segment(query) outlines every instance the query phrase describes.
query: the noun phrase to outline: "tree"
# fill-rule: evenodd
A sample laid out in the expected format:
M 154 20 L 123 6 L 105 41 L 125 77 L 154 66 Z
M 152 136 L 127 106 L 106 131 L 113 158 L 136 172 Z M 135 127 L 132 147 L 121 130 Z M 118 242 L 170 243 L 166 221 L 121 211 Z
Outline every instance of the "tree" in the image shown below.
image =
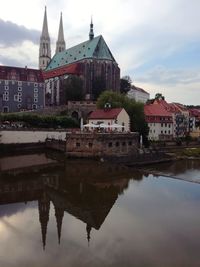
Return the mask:
M 123 76 L 120 80 L 120 91 L 121 93 L 125 93 L 125 94 L 130 90 L 132 81 L 130 77 L 131 76 L 126 75 L 128 76 Z
M 100 108 L 104 108 L 105 103 L 110 103 L 112 108 L 114 108 L 121 107 L 125 109 L 129 115 L 130 119 L 130 125 L 131 131 L 135 131 L 139 132 L 139 134 L 143 136 L 144 143 L 148 144 L 147 143 L 148 138 L 147 138 L 149 130 L 148 126 L 145 120 L 144 109 L 144 104 L 140 102 L 136 102 L 135 100 L 131 99 L 124 95 L 110 91 L 104 91 L 100 96 L 97 101 L 97 107 Z
M 79 76 L 75 75 L 70 75 L 64 82 L 65 101 L 65 102 L 70 101 L 79 101 L 83 99 L 83 82 L 81 78 Z
M 165 100 L 165 97 L 161 94 L 163 93 L 156 93 L 155 95 L 155 99 L 158 100 Z

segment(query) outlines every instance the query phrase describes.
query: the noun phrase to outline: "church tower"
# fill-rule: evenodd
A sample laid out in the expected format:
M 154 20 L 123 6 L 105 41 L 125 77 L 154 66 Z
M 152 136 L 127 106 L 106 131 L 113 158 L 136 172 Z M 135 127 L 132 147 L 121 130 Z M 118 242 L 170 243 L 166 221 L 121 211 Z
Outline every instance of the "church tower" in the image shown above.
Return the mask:
M 62 13 L 61 11 L 60 21 L 58 34 L 58 38 L 56 44 L 56 49 L 55 53 L 57 53 L 65 50 L 65 43 L 63 29 Z
M 40 39 L 39 57 L 39 69 L 40 69 L 44 70 L 47 66 L 51 59 L 51 52 L 50 43 L 50 39 L 48 31 L 47 16 L 46 7 L 45 5 L 45 10 L 43 24 L 42 33 Z

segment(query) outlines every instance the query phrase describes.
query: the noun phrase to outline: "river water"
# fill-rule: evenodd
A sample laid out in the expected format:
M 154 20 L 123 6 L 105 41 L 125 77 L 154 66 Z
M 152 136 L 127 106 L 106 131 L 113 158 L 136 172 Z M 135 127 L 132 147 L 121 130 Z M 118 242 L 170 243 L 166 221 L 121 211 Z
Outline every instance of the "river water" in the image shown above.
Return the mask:
M 62 156 L 49 153 L 26 155 L 6 156 L 0 158 L 0 267 L 26 267 L 30 266 L 59 267 L 69 266 L 74 267 L 130 266 L 153 267 L 200 266 L 200 183 L 200 161 L 182 161 L 154 166 L 137 170 L 103 162 L 64 159 Z M 195 181 L 188 183 L 187 179 Z

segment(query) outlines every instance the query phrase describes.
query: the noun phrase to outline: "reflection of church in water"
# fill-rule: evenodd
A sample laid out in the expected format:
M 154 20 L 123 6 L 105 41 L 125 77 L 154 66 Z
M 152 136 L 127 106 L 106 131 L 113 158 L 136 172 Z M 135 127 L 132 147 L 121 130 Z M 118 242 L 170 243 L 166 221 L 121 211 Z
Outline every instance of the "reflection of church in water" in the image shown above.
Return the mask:
M 74 168 L 70 168 L 67 175 L 62 173 L 58 174 L 57 172 L 28 179 L 18 175 L 9 182 L 0 181 L 0 205 L 21 202 L 25 202 L 38 200 L 39 219 L 41 226 L 43 248 L 45 248 L 48 227 L 50 208 L 50 204 L 52 201 L 54 207 L 57 227 L 58 241 L 60 244 L 62 229 L 62 223 L 65 212 L 69 213 L 86 224 L 86 235 L 89 243 L 92 228 L 99 230 L 105 219 L 106 218 L 119 195 L 128 187 L 129 180 L 123 178 L 106 180 L 108 179 L 91 179 L 87 180 L 84 176 L 79 177 L 78 172 Z M 86 167 L 84 171 L 82 167 L 82 173 L 87 176 L 87 172 L 92 173 L 91 169 Z

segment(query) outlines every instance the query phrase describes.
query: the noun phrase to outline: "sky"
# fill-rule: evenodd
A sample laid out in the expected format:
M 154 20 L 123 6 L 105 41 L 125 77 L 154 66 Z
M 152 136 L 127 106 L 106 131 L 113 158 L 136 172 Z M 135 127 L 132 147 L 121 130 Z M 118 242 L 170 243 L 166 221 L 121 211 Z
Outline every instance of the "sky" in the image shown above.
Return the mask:
M 196 105 L 200 104 L 200 18 L 199 14 L 200 6 L 200 0 L 103 0 L 99 1 L 95 0 L 36 0 L 32 1 L 22 0 L 0 0 L 0 64 L 11 66 L 25 66 L 38 68 L 39 40 L 42 28 L 45 5 L 47 7 L 48 28 L 51 40 L 52 57 L 55 51 L 55 45 L 58 33 L 58 29 L 60 16 L 61 11 L 63 15 L 63 25 L 66 44 L 66 49 L 88 39 L 90 19 L 92 15 L 94 26 L 94 34 L 103 36 L 121 70 L 121 76 L 129 75 L 136 86 L 141 87 L 150 93 L 152 99 L 158 92 L 163 94 L 168 102 L 179 102 L 185 104 Z

